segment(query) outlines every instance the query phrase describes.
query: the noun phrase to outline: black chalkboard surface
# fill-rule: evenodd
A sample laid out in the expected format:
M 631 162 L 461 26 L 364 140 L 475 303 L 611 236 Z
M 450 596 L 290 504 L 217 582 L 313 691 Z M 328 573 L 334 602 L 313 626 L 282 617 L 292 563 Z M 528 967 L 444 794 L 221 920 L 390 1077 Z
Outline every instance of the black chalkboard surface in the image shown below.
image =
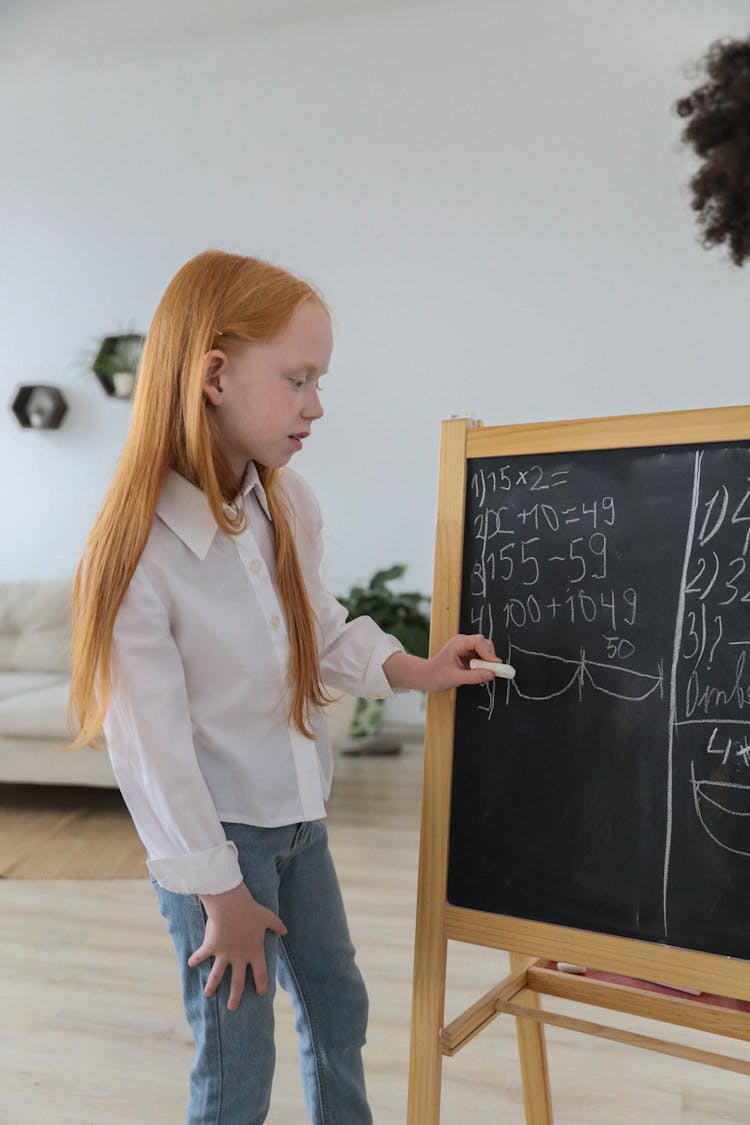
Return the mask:
M 741 442 L 470 459 L 468 467 L 460 631 L 491 634 L 499 654 L 517 668 L 517 679 L 458 691 L 455 721 L 447 899 L 451 905 L 750 959 L 750 445 Z

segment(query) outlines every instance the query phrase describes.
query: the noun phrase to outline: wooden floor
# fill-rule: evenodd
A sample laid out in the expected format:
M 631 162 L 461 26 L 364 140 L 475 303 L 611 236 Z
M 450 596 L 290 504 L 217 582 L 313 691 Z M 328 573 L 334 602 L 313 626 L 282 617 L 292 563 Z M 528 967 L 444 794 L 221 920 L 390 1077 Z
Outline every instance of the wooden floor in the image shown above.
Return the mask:
M 0 881 L 0 1011 L 0 1125 L 180 1125 L 192 1044 L 184 1024 L 172 951 L 147 880 Z M 340 758 L 330 812 L 330 833 L 360 961 L 371 993 L 371 1025 L 366 1060 L 375 1125 L 404 1125 L 408 1066 L 408 1039 L 422 747 L 411 741 L 397 758 Z M 547 1033 L 556 1125 L 713 1125 L 750 1122 L 750 1078 L 552 1029 Z M 442 1125 L 524 1125 L 513 1023 L 500 1018 L 444 1067 Z M 450 948 L 447 1018 L 454 1016 L 500 979 L 508 967 L 502 954 L 470 947 Z M 302 1125 L 306 1120 L 296 1068 L 293 1024 L 287 998 L 280 993 L 278 1024 L 279 1058 L 270 1125 Z M 719 1039 L 678 1031 L 681 1040 L 728 1052 L 735 1046 Z M 612 1015 L 621 1026 L 658 1035 L 666 1029 L 644 1021 Z

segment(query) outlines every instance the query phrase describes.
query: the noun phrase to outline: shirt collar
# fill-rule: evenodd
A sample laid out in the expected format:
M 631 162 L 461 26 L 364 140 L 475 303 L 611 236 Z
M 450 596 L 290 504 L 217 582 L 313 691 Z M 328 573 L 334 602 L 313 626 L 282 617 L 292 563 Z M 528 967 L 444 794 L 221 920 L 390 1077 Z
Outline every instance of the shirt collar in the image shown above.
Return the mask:
M 203 560 L 208 553 L 218 526 L 204 492 L 170 468 L 165 480 L 157 506 L 156 513 L 199 559 Z M 262 486 L 255 463 L 250 461 L 240 491 L 243 501 L 254 489 L 259 504 L 267 517 L 271 519 L 265 492 Z M 231 505 L 224 505 L 230 511 Z
M 270 512 L 265 491 L 261 483 L 256 463 L 251 460 L 247 466 L 244 478 L 241 487 L 241 494 L 244 498 L 254 489 L 256 494 L 257 500 L 268 519 L 271 520 Z

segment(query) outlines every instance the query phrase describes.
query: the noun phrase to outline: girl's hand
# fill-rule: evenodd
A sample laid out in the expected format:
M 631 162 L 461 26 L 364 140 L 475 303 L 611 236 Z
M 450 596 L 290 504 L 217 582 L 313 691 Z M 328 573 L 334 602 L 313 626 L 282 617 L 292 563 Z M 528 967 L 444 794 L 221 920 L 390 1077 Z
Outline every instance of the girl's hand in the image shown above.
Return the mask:
M 404 653 L 395 653 L 384 662 L 383 669 L 390 686 L 395 689 L 407 689 L 412 688 L 424 691 L 443 691 L 465 685 L 485 683 L 494 679 L 494 673 L 486 669 L 469 669 L 469 661 L 475 658 L 491 661 L 498 661 L 493 644 L 481 634 L 455 636 L 429 661 Z
M 242 884 L 222 894 L 200 896 L 208 917 L 203 943 L 188 959 L 188 966 L 195 968 L 210 957 L 215 958 L 204 991 L 204 996 L 210 998 L 215 994 L 226 971 L 230 969 L 230 994 L 227 1005 L 228 1010 L 237 1010 L 243 996 L 247 966 L 251 967 L 257 994 L 263 996 L 268 990 L 268 979 L 264 948 L 265 931 L 270 930 L 281 937 L 287 932 L 283 922 L 271 911 L 254 900 L 246 885 Z

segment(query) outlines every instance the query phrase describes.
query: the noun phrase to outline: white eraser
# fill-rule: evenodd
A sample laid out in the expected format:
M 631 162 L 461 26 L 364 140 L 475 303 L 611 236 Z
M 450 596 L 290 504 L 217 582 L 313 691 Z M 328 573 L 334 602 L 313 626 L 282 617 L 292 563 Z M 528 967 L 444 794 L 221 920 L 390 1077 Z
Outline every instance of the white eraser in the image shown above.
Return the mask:
M 469 666 L 471 670 L 478 669 L 486 669 L 494 672 L 495 676 L 512 680 L 515 676 L 515 669 L 507 663 L 493 662 L 476 659 L 470 659 Z

